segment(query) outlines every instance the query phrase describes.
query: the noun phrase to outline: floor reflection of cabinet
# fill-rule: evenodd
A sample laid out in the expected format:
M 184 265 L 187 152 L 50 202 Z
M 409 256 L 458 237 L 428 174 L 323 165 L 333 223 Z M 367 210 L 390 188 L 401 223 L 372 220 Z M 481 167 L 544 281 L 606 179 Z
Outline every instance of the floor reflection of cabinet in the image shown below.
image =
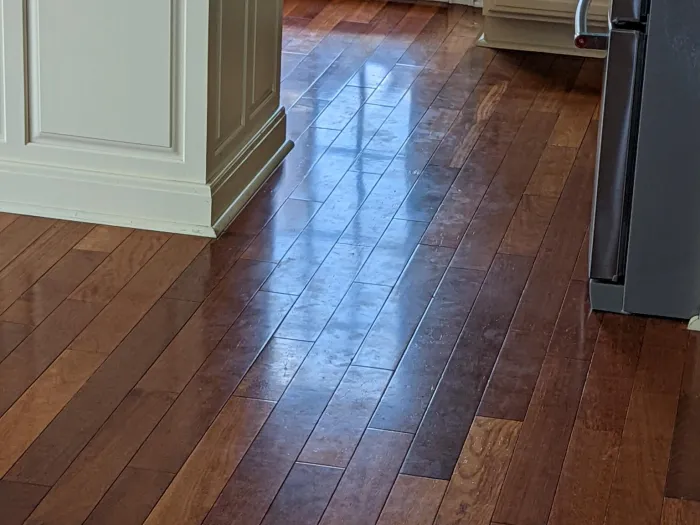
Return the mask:
M 480 41 L 482 45 L 498 48 L 588 56 L 605 56 L 601 51 L 582 51 L 573 46 L 573 19 L 577 0 L 484 0 L 484 32 Z M 589 14 L 589 19 L 592 29 L 605 31 L 607 24 L 608 0 L 593 0 Z

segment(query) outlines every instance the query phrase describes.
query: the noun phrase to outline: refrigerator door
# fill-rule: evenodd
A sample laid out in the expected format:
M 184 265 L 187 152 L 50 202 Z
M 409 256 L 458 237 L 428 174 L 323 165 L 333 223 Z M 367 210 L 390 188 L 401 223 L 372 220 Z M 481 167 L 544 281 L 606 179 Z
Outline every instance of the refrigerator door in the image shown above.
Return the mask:
M 647 13 L 647 6 L 648 0 L 613 0 L 612 2 L 610 14 L 610 19 L 613 24 L 620 22 L 641 22 L 643 18 Z
M 638 102 L 642 76 L 641 57 L 643 53 L 644 35 L 635 31 L 612 29 L 610 37 L 599 138 L 599 149 L 591 242 L 590 278 L 618 283 L 624 272 L 624 261 L 628 228 L 628 214 L 634 169 L 634 152 L 636 136 Z
M 652 0 L 649 19 L 645 79 L 643 88 L 637 162 L 623 308 L 630 312 L 686 319 L 700 312 L 700 146 L 697 141 L 700 136 L 700 33 L 697 29 L 697 22 L 700 18 L 700 3 L 696 0 Z

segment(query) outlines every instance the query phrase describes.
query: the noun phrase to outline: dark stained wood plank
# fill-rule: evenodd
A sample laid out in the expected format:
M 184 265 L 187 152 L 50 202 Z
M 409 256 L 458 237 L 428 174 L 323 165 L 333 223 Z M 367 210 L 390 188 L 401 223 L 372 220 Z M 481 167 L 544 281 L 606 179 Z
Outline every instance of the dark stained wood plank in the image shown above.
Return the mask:
M 488 122 L 456 179 L 431 222 L 421 242 L 425 244 L 445 246 L 456 249 L 470 222 L 499 167 L 518 130 L 521 123 L 504 114 L 496 114 Z
M 398 282 L 354 361 L 356 365 L 390 369 L 395 369 L 442 277 L 453 254 L 453 250 L 440 247 L 419 246 Z
M 92 273 L 105 258 L 107 254 L 100 252 L 74 250 L 70 251 L 40 279 L 28 290 L 1 316 L 0 320 L 31 326 L 36 326 L 45 320 L 48 315 L 66 299 L 80 283 Z
M 207 239 L 179 236 L 171 238 L 143 267 L 70 345 L 71 349 L 109 354 L 116 348 L 197 255 L 208 243 Z
M 328 105 L 328 101 L 319 100 L 312 98 L 303 97 L 287 110 L 287 131 L 286 129 L 287 138 L 295 141 L 299 139 L 325 110 Z M 306 56 L 304 55 L 294 55 L 301 57 L 301 61 Z
M 11 482 L 0 479 L 0 508 L 2 512 L 3 525 L 21 525 L 48 492 L 49 487 Z
M 429 22 L 437 10 L 437 6 L 431 5 L 413 5 L 405 16 L 396 26 L 389 35 L 376 49 L 370 57 L 357 71 L 349 81 L 350 85 L 369 87 L 375 88 L 379 86 L 387 74 L 396 64 L 404 53 L 411 45 Z
M 1 212 L 0 213 L 0 232 L 5 229 L 20 217 L 19 215 Z
M 282 52 L 281 59 L 281 80 L 283 80 L 296 68 L 306 55 L 305 54 L 285 52 Z M 286 31 L 288 25 L 285 25 L 285 39 L 290 32 Z M 284 24 L 287 24 L 286 20 Z
M 292 6 L 287 6 L 287 2 L 285 0 L 284 15 L 286 17 L 293 17 L 306 18 L 310 20 L 316 17 L 325 8 L 328 3 L 328 0 L 309 0 L 302 2 L 296 2 L 292 1 Z
M 525 191 L 525 195 L 534 195 L 557 198 L 560 196 L 575 160 L 577 152 L 575 147 L 550 146 L 545 148 Z
M 426 228 L 426 223 L 394 219 L 389 225 L 358 275 L 355 281 L 371 284 L 390 286 L 395 285 L 417 246 Z
M 269 415 L 274 405 L 270 402 L 232 397 L 222 410 L 168 488 L 145 522 L 146 525 L 162 523 L 201 523 L 263 424 Z
M 342 131 L 350 122 L 360 108 L 365 102 L 376 103 L 371 101 L 373 90 L 366 88 L 351 86 L 346 86 L 330 103 L 314 122 L 315 127 Z
M 434 519 L 443 496 L 447 487 L 447 481 L 427 478 L 399 475 L 394 485 L 378 521 L 376 525 L 432 525 Z
M 77 244 L 74 249 L 81 250 L 103 252 L 108 254 L 115 250 L 133 231 L 132 229 L 118 227 L 98 225 Z
M 311 16 L 306 15 L 303 17 L 311 19 L 310 23 L 305 27 L 305 31 L 296 39 L 287 46 L 285 50 L 302 53 L 310 53 L 315 50 L 318 51 L 321 43 L 326 44 L 328 40 L 327 36 L 334 28 L 337 32 L 337 27 L 346 16 L 350 14 L 353 6 L 346 3 L 339 3 L 335 2 L 332 4 L 327 4 L 318 12 Z M 299 16 L 295 10 L 290 16 Z
M 518 525 L 532 525 L 545 523 L 549 514 L 575 419 L 579 401 L 588 369 L 588 362 L 561 358 L 547 357 L 544 361 L 530 407 L 521 428 L 520 434 L 493 517 L 495 521 Z
M 195 254 L 196 256 L 167 291 L 166 297 L 174 299 L 185 300 L 200 302 L 206 298 L 227 273 L 248 246 L 252 239 L 250 235 L 228 233 L 216 240 L 202 245 L 202 249 Z M 170 243 L 163 248 L 167 249 Z
M 262 525 L 306 525 L 312 523 L 318 523 L 343 473 L 343 469 L 325 466 L 296 463 L 285 481 L 263 521 Z
M 458 267 L 484 270 L 488 269 L 508 228 L 521 196 L 537 164 L 555 121 L 551 114 L 531 112 L 526 118 L 474 216 L 463 238 L 451 264 Z
M 3 414 L 64 350 L 69 343 L 94 319 L 101 307 L 97 305 L 68 300 L 58 308 L 6 358 L 0 364 L 0 383 L 2 387 L 0 391 L 0 414 Z
M 473 307 L 422 422 L 402 470 L 406 474 L 444 479 L 450 478 L 504 339 L 511 319 L 532 264 L 532 259 L 517 256 L 497 255 Z
M 374 523 L 379 516 L 405 455 L 411 440 L 412 435 L 379 430 L 367 429 L 328 506 L 321 521 L 321 525 L 329 525 L 345 523 L 352 521 L 363 523 Z
M 98 303 L 106 305 L 154 255 L 170 237 L 166 234 L 154 232 L 135 231 L 71 294 L 70 299 Z
M 513 421 L 476 417 L 465 442 L 453 475 L 435 521 L 436 525 L 463 523 L 473 525 L 489 525 L 519 434 L 521 423 Z
M 175 394 L 149 393 L 134 389 L 125 399 L 96 435 L 89 443 L 30 516 L 25 523 L 30 524 L 63 524 L 82 523 L 87 517 L 119 475 L 145 438 L 165 412 L 175 398 Z
M 481 16 L 472 10 L 466 10 L 450 33 L 427 63 L 425 67 L 429 70 L 436 70 L 453 72 L 461 62 L 467 51 L 471 48 L 475 46 L 477 37 L 481 31 L 482 21 Z
M 661 525 L 691 525 L 700 522 L 700 502 L 685 500 L 666 498 L 664 502 Z
M 181 392 L 200 367 L 248 305 L 275 266 L 270 263 L 240 260 L 221 282 L 169 345 L 139 383 L 139 387 L 150 390 Z M 254 314 L 260 314 L 259 308 Z
M 314 341 L 318 338 L 329 319 L 356 277 L 370 253 L 369 248 L 339 244 L 334 247 L 326 260 L 321 266 L 295 304 L 276 333 L 277 337 L 309 341 Z
M 32 327 L 13 323 L 9 323 L 0 321 L 0 363 L 32 332 Z
M 447 272 L 417 329 L 372 419 L 370 427 L 411 433 L 415 433 L 434 392 L 484 279 L 483 272 L 450 268 Z
M 241 258 L 273 262 L 279 262 L 321 206 L 321 203 L 292 199 L 288 199 L 267 225 L 243 253 Z
M 466 10 L 465 6 L 458 6 L 454 5 L 440 8 L 426 25 L 398 62 L 401 64 L 417 66 L 425 66 L 430 60 L 445 39 L 459 22 Z
M 572 281 L 569 286 L 559 316 L 557 320 L 548 350 L 548 354 L 563 357 L 568 357 L 576 359 L 591 360 L 603 317 L 602 314 L 592 311 L 588 297 L 588 283 Z
M 503 239 L 498 251 L 507 254 L 530 256 L 536 256 L 552 216 L 558 200 L 556 197 L 547 197 L 523 195 Z
M 572 280 L 578 281 L 587 282 L 589 278 L 589 256 L 590 242 L 589 231 L 588 229 L 582 243 L 572 276 Z
M 11 220 L 5 219 L 2 230 L 0 232 L 0 271 L 4 268 L 14 259 L 55 224 L 55 220 L 26 216 L 19 216 Z
M 547 334 L 510 331 L 505 340 L 492 374 L 485 391 L 478 410 L 478 415 L 493 418 L 523 421 L 532 397 L 544 358 L 547 352 L 548 338 Z
M 517 330 L 530 331 L 538 330 L 549 333 L 553 331 L 586 230 L 590 221 L 592 191 L 597 147 L 597 132 L 595 126 L 589 128 L 571 174 L 565 186 L 535 262 L 531 276 L 524 292 L 513 322 L 513 328 Z
M 151 510 L 163 494 L 173 478 L 173 474 L 126 467 L 87 519 L 84 525 L 142 525 Z
M 351 366 L 335 392 L 299 457 L 299 461 L 309 463 L 343 468 L 347 466 L 391 376 L 391 371 Z
M 395 219 L 430 222 L 433 218 L 450 187 L 458 174 L 458 170 L 436 166 L 428 166 L 418 179 L 401 206 L 395 215 Z
M 590 430 L 577 424 L 574 428 L 549 518 L 548 525 L 568 525 L 572 523 L 605 523 L 606 510 L 619 449 L 619 435 L 613 432 Z
M 411 85 L 421 72 L 421 68 L 407 65 L 396 65 L 389 72 L 369 98 L 368 103 L 382 106 L 395 107 L 410 89 Z
M 92 229 L 91 225 L 80 223 L 69 223 L 55 223 L 34 242 L 0 272 L 0 312 L 4 312 L 17 299 L 37 281 Z
M 193 303 L 161 299 L 90 378 L 29 448 L 7 475 L 5 479 L 48 485 L 52 485 L 56 482 L 121 402 L 193 313 L 197 305 Z
M 224 489 L 205 524 L 235 524 L 247 525 L 260 522 L 272 502 L 346 371 L 366 334 L 388 295 L 388 290 L 383 287 L 356 284 L 352 286 L 321 335 Z
M 537 111 L 559 113 L 563 105 L 568 93 L 573 87 L 577 77 L 583 64 L 583 60 L 578 58 L 570 57 L 557 57 L 553 62 L 546 87 L 538 95 L 533 104 L 532 108 Z
M 51 365 L 27 390 L 0 419 L 0 439 L 3 445 L 0 451 L 0 477 L 4 476 L 25 451 L 81 387 L 104 360 L 102 355 L 68 351 L 64 351 Z
M 180 469 L 267 343 L 296 299 L 291 296 L 259 292 L 184 389 L 173 406 L 159 423 L 132 461 L 130 466 L 175 473 Z
M 313 343 L 308 342 L 273 338 L 267 345 L 243 379 L 234 393 L 236 396 L 274 401 L 278 401 L 281 396 L 308 353 Z
M 449 79 L 437 97 L 434 103 L 435 107 L 442 107 L 461 110 L 469 98 L 496 54 L 494 50 L 476 47 L 471 47 L 460 60 Z
M 637 318 L 629 318 L 618 315 L 606 314 L 600 331 L 593 356 L 590 373 L 608 377 L 626 378 L 630 379 L 634 378 L 640 354 L 645 325 L 644 320 Z

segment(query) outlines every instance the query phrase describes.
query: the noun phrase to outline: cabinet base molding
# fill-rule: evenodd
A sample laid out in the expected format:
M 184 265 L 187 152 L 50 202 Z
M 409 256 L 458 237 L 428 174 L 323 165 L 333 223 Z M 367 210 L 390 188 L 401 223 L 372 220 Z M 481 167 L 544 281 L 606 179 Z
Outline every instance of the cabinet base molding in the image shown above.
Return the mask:
M 484 32 L 478 41 L 478 45 L 485 47 L 523 51 L 538 52 L 597 58 L 605 58 L 605 51 L 582 50 L 575 47 L 573 43 L 573 25 L 548 21 L 529 20 L 492 16 L 484 16 Z
M 167 232 L 207 237 L 214 237 L 223 231 L 280 163 L 292 148 L 292 143 L 285 138 L 286 120 L 284 109 L 280 109 L 264 128 L 252 139 L 242 155 L 235 159 L 210 183 L 192 183 L 134 177 L 120 174 L 22 162 L 0 161 L 0 211 L 4 212 Z

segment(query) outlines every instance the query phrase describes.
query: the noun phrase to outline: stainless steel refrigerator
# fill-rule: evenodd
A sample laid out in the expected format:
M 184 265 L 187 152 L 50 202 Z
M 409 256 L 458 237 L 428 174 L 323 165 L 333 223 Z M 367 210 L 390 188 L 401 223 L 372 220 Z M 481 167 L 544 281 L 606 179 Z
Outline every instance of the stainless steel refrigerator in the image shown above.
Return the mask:
M 591 301 L 593 309 L 687 319 L 700 312 L 700 30 L 700 0 L 613 0 L 610 11 L 610 34 L 589 34 L 585 22 L 589 0 L 581 0 L 576 15 L 576 46 L 608 50 L 600 130 L 590 254 Z

